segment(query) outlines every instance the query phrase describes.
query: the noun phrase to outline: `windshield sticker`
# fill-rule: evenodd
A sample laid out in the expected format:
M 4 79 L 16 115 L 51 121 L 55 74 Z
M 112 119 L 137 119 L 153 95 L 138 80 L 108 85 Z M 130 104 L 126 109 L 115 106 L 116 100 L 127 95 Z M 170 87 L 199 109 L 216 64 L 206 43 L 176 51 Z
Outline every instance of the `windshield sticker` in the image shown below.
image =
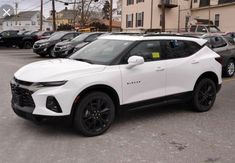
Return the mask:
M 155 59 L 161 58 L 160 57 L 160 53 L 158 52 L 153 52 L 152 54 L 152 58 Z

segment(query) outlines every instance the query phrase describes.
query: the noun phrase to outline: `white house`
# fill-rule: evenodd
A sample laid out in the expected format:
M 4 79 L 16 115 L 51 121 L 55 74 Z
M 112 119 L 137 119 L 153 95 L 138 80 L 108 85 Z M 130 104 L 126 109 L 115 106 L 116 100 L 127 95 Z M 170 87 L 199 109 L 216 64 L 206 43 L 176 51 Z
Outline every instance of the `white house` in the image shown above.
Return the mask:
M 2 26 L 3 30 L 30 30 L 35 31 L 40 29 L 40 11 L 24 11 L 26 12 L 21 12 L 17 15 L 13 15 L 5 17 L 3 20 Z M 52 24 L 48 21 L 45 20 L 45 18 L 42 19 L 44 19 L 43 24 L 43 30 L 50 29 L 51 31 L 52 27 Z

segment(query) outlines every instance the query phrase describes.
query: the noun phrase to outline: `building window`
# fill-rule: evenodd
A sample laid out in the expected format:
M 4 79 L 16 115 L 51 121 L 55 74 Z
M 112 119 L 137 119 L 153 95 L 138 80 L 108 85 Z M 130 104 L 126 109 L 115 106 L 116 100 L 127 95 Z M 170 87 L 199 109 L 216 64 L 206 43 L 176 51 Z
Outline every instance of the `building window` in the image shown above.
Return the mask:
M 203 7 L 211 5 L 210 4 L 210 0 L 200 0 L 200 2 L 199 7 Z
M 36 25 L 36 22 L 34 21 L 32 21 L 32 25 Z
M 194 3 L 197 3 L 198 1 L 199 0 L 194 0 Z
M 131 5 L 134 4 L 134 0 L 127 0 L 127 5 Z
M 144 19 L 144 12 L 140 12 L 142 13 L 136 13 L 136 27 L 143 27 Z
M 128 14 L 130 15 L 126 15 L 126 26 L 127 28 L 132 27 L 133 27 L 133 14 Z
M 144 0 L 136 0 L 136 3 L 144 2 Z
M 235 2 L 235 0 L 219 0 L 218 3 L 219 4 L 230 3 Z
M 215 14 L 215 19 L 214 23 L 216 26 L 220 26 L 219 25 L 220 14 Z

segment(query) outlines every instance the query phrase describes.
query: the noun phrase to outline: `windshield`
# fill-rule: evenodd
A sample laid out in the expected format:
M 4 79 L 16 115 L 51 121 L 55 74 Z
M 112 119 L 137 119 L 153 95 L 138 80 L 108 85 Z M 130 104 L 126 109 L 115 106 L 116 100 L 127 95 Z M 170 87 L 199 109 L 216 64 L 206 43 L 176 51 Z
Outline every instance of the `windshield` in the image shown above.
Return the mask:
M 209 29 L 208 30 L 212 33 L 217 33 L 221 31 L 215 26 L 211 26 L 207 28 Z
M 101 39 L 99 40 L 97 40 L 88 45 L 77 52 L 70 57 L 72 59 L 83 61 L 95 64 L 99 64 L 108 65 L 126 49 L 132 42 L 133 41 L 119 40 Z
M 71 40 L 71 42 L 81 42 L 85 39 L 88 38 L 86 37 L 90 35 L 87 33 L 83 33 L 85 34 L 80 34 L 80 35 Z
M 58 40 L 59 39 L 67 33 L 65 32 L 56 32 L 52 35 L 51 36 L 49 39 L 50 40 Z

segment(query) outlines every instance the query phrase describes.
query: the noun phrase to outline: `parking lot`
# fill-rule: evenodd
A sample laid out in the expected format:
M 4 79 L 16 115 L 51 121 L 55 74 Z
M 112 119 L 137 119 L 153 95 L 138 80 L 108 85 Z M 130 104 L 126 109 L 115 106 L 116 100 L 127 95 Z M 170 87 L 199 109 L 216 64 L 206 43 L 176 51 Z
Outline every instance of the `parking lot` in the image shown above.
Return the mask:
M 106 133 L 100 136 L 89 138 L 84 137 L 78 134 L 69 126 L 59 122 L 59 121 L 38 125 L 20 118 L 13 113 L 10 103 L 11 96 L 9 83 L 13 76 L 14 72 L 24 65 L 36 61 L 43 60 L 30 50 L 8 49 L 0 49 L 0 124 L 0 163 L 29 162 L 72 162 L 76 163 L 97 162 L 107 163 L 124 162 L 128 162 L 183 163 L 234 163 L 235 157 L 235 78 L 224 78 L 223 85 L 212 110 L 204 113 L 196 113 L 190 110 L 189 106 L 184 104 L 176 104 L 151 108 L 147 108 L 143 110 L 125 112 L 116 118 L 116 121 Z

